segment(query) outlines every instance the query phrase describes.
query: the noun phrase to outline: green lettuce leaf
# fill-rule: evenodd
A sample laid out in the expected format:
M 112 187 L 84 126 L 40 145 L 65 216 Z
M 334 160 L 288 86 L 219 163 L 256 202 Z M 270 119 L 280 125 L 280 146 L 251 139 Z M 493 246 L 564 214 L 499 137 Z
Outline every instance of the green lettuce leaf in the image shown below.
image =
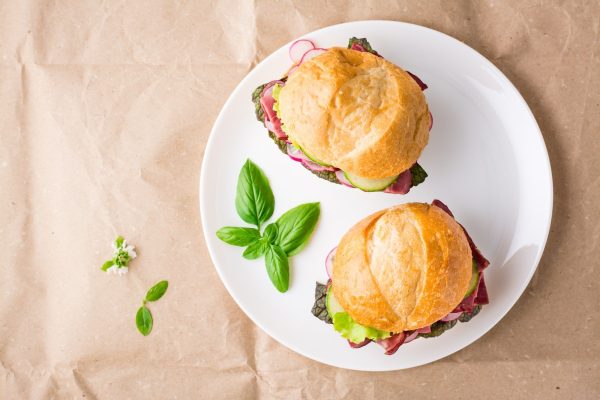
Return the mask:
M 279 100 L 280 93 L 282 88 L 279 84 L 275 84 L 273 88 L 272 95 L 272 96 L 275 101 L 273 108 L 278 118 L 281 119 L 280 113 Z
M 366 339 L 377 340 L 387 338 L 391 336 L 390 332 L 381 331 L 375 328 L 366 327 L 355 322 L 349 314 L 345 312 L 339 312 L 332 316 L 334 329 L 339 332 L 341 336 L 355 343 L 360 343 Z

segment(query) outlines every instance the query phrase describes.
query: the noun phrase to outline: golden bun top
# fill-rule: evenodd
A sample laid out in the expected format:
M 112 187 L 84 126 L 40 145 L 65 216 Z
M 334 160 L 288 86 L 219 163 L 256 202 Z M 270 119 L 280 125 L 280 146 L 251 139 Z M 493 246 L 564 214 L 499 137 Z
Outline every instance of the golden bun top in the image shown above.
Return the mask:
M 354 320 L 363 325 L 393 332 L 412 330 L 427 326 L 447 315 L 461 302 L 468 289 L 472 273 L 472 254 L 464 231 L 454 219 L 436 206 L 420 203 L 408 203 L 380 211 L 364 219 L 351 228 L 342 239 L 337 249 L 333 263 L 332 288 L 335 297 Z
M 334 166 L 352 174 L 371 179 L 380 179 L 397 175 L 411 167 L 417 160 L 428 141 L 430 122 L 429 112 L 425 97 L 419 86 L 410 75 L 399 67 L 371 53 L 341 48 L 332 48 L 324 53 L 302 64 L 288 79 L 279 96 L 279 115 L 291 140 L 313 158 L 325 164 Z

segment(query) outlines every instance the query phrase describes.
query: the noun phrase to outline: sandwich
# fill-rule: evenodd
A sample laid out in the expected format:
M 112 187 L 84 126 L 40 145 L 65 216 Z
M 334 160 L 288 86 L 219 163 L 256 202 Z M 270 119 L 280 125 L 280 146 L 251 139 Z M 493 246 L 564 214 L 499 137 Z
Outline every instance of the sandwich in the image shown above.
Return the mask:
M 447 206 L 436 199 L 432 204 L 410 203 L 397 206 L 374 213 L 356 224 L 344 235 L 339 244 L 327 257 L 326 264 L 330 278 L 327 284 L 317 283 L 312 314 L 330 325 L 356 349 L 373 342 L 382 346 L 387 356 L 395 353 L 400 346 L 416 339 L 437 337 L 460 322 L 467 322 L 481 311 L 482 306 L 489 303 L 483 272 L 490 263 L 480 252 L 464 228 L 456 221 Z
M 379 191 L 402 194 L 424 181 L 428 173 L 416 162 L 428 141 L 432 118 L 423 92 L 427 87 L 419 78 L 383 58 L 380 54 L 373 50 L 366 39 L 351 38 L 347 48 L 334 47 L 327 49 L 317 48 L 308 40 L 297 41 L 289 49 L 294 64 L 283 78 L 260 85 L 252 94 L 257 119 L 268 129 L 271 138 L 280 150 L 322 179 L 367 191 Z

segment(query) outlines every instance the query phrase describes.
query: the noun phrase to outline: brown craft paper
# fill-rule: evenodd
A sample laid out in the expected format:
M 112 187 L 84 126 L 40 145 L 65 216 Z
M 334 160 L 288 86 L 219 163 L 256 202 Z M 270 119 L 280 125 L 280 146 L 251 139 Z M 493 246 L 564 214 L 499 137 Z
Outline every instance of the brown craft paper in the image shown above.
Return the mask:
M 491 398 L 592 399 L 600 397 L 599 291 L 600 205 L 600 4 L 596 1 L 397 2 L 295 1 L 128 1 L 0 1 L 0 274 L 0 399 L 154 399 L 355 398 L 466 399 Z M 326 366 L 297 355 L 268 337 L 245 316 L 228 294 L 214 270 L 202 236 L 198 204 L 198 180 L 203 151 L 216 115 L 237 83 L 263 58 L 293 38 L 332 24 L 363 19 L 388 19 L 416 23 L 453 35 L 485 55 L 511 79 L 529 103 L 541 127 L 552 161 L 555 187 L 554 218 L 546 252 L 531 284 L 511 312 L 482 339 L 450 357 L 415 369 L 386 373 L 353 372 Z M 110 243 L 119 233 L 125 236 L 140 252 L 125 278 L 104 274 L 98 268 L 111 254 Z M 170 287 L 164 298 L 150 306 L 155 318 L 153 332 L 145 338 L 135 329 L 134 316 L 147 289 L 161 279 L 169 279 Z

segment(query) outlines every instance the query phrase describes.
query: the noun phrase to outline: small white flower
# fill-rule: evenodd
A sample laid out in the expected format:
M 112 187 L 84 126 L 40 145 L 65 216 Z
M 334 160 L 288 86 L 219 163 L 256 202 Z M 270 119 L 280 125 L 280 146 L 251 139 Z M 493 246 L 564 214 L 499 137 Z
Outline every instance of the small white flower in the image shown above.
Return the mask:
M 137 257 L 137 253 L 135 251 L 135 247 L 131 245 L 128 244 L 126 240 L 123 240 L 123 241 L 120 247 L 117 247 L 115 243 L 113 241 L 112 246 L 114 253 L 116 257 L 120 252 L 124 252 L 128 254 L 131 259 L 132 259 Z
M 107 274 L 108 273 L 119 275 L 123 275 L 127 273 L 128 269 L 127 264 L 133 259 L 137 257 L 137 254 L 134 246 L 128 244 L 120 235 L 115 241 L 111 243 L 113 251 L 113 259 L 106 262 L 105 265 L 108 264 L 111 266 L 106 269 Z
M 128 270 L 128 267 L 119 267 L 116 265 L 114 265 L 112 266 L 105 271 L 110 274 L 121 275 L 127 274 Z
M 131 245 L 129 245 L 124 241 L 123 245 L 121 249 L 123 251 L 127 253 L 131 259 L 133 259 L 137 257 L 137 253 L 135 251 L 135 247 Z

